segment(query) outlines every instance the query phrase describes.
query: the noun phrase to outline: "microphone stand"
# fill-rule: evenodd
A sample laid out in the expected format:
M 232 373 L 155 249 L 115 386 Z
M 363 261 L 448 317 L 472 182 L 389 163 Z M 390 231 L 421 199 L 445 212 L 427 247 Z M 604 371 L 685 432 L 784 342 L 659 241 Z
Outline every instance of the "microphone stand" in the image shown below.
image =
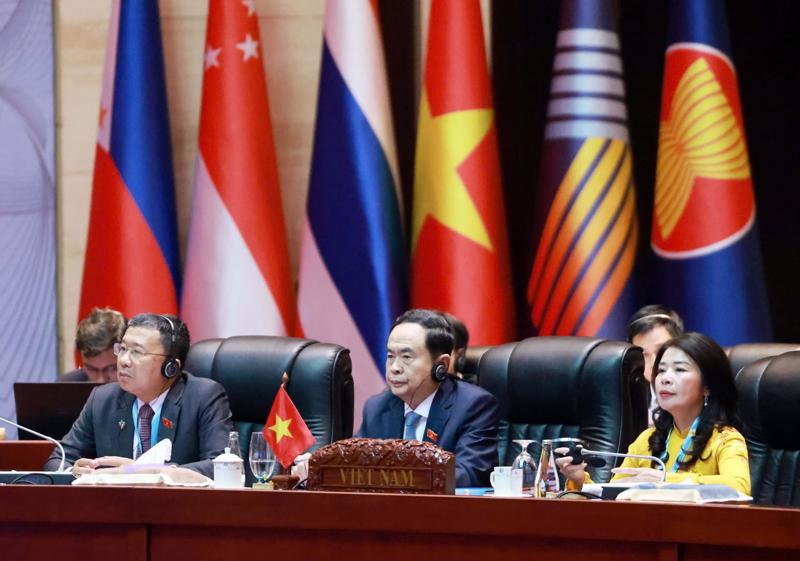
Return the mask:
M 53 438 L 33 430 L 25 427 L 3 417 L 0 417 L 0 421 L 2 421 L 17 428 L 25 431 L 55 444 L 59 449 L 61 457 L 59 466 L 57 470 L 58 473 L 62 473 L 64 468 L 65 460 L 65 452 L 60 442 Z
M 582 456 L 598 456 L 620 458 L 633 458 L 654 461 L 660 466 L 662 473 L 661 483 L 666 480 L 666 467 L 664 462 L 660 458 L 649 455 L 644 455 L 623 453 L 619 453 L 589 450 L 590 449 L 581 448 L 580 452 Z

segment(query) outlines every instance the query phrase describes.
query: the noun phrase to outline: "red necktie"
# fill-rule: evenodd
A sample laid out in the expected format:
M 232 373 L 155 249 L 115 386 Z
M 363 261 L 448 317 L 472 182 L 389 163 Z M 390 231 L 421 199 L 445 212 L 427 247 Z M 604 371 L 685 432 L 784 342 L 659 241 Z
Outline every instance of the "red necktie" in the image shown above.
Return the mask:
M 139 428 L 141 452 L 142 454 L 148 451 L 151 447 L 151 423 L 154 413 L 153 409 L 148 404 L 144 404 L 139 410 L 138 415 L 138 424 Z

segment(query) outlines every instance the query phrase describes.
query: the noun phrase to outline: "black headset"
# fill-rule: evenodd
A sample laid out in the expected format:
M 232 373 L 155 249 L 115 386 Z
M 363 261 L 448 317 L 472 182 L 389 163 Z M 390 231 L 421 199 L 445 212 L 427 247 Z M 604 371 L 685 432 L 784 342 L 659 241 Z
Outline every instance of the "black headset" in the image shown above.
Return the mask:
M 448 377 L 447 368 L 443 363 L 437 361 L 433 366 L 431 371 L 431 375 L 434 381 L 438 383 L 442 382 Z
M 177 376 L 181 370 L 179 361 L 173 355 L 176 339 L 176 333 L 175 326 L 171 319 L 164 315 L 160 315 L 169 324 L 171 332 L 171 340 L 167 358 L 161 365 L 161 372 L 163 377 L 169 380 Z

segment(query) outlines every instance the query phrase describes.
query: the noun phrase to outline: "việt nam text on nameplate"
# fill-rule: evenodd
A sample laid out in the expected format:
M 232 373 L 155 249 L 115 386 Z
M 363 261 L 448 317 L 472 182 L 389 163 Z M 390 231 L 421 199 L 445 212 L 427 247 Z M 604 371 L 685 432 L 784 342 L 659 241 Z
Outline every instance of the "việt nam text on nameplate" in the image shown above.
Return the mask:
M 310 458 L 308 488 L 316 490 L 339 491 L 411 493 L 444 494 L 453 494 L 455 489 L 455 456 L 430 443 L 397 439 L 378 439 L 352 438 L 328 445 L 316 451 Z

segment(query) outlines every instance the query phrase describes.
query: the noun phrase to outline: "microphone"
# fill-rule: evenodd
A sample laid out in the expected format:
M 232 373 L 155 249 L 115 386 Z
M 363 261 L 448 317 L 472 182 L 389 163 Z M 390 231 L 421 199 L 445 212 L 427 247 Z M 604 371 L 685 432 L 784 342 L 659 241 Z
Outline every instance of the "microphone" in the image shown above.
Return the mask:
M 61 457 L 60 463 L 57 472 L 62 473 L 64 468 L 65 460 L 65 452 L 62 445 L 58 440 L 23 426 L 5 418 L 0 415 L 0 420 L 8 424 L 44 439 L 55 444 L 58 447 Z
M 626 458 L 644 459 L 645 460 L 655 461 L 661 467 L 662 473 L 662 482 L 666 480 L 666 467 L 663 461 L 659 458 L 654 456 L 624 453 L 619 453 L 600 451 L 595 451 L 584 448 L 580 448 L 579 451 L 580 455 L 585 456 L 599 456 L 603 457 Z

